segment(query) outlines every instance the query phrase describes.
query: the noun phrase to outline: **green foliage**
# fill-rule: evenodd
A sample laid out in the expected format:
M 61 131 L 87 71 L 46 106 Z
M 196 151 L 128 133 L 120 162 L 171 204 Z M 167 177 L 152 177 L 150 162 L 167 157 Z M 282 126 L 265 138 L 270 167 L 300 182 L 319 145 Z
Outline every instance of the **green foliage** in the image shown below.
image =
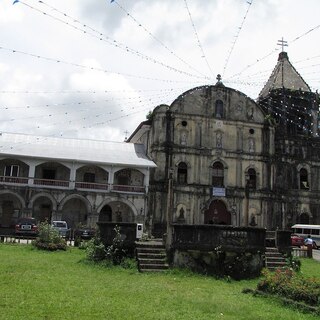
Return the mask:
M 100 235 L 96 236 L 87 243 L 86 253 L 87 255 L 87 259 L 96 262 L 101 261 L 105 261 L 108 266 L 110 262 L 113 265 L 119 265 L 123 262 L 126 257 L 126 252 L 123 248 L 123 243 L 120 232 L 120 227 L 117 225 L 114 229 L 115 233 L 112 244 L 106 248 L 102 242 L 99 236 Z
M 66 241 L 60 236 L 58 231 L 51 226 L 52 225 L 47 222 L 42 222 L 39 226 L 39 232 L 38 236 L 34 242 L 33 243 L 34 246 L 40 249 L 51 251 L 62 250 L 66 250 L 67 246 Z
M 151 234 L 150 237 L 148 233 L 143 233 L 141 238 L 140 241 L 148 241 L 154 239 L 154 238 Z
M 123 258 L 120 264 L 121 267 L 127 269 L 133 270 L 137 270 L 138 268 L 137 264 L 137 260 L 132 258 Z
M 95 262 L 102 261 L 106 258 L 106 252 L 104 244 L 102 243 L 100 238 L 99 236 L 95 236 L 95 237 L 88 241 L 87 244 L 86 251 L 86 255 L 87 259 Z
M 263 270 L 264 279 L 258 282 L 257 288 L 258 290 L 274 294 L 300 302 L 303 302 L 311 306 L 315 306 L 320 307 L 320 282 L 319 278 L 306 278 L 289 268 L 284 268 L 282 269 L 278 269 L 273 273 L 267 270 Z
M 301 268 L 301 260 L 297 257 L 295 257 L 291 255 L 286 259 L 286 261 L 289 267 L 293 269 L 294 271 L 299 272 Z
M 106 258 L 110 260 L 115 265 L 120 265 L 122 261 L 126 256 L 126 252 L 123 248 L 123 240 L 121 239 L 120 228 L 119 226 L 115 226 L 114 230 L 115 232 L 115 236 L 111 245 L 107 247 L 106 254 Z

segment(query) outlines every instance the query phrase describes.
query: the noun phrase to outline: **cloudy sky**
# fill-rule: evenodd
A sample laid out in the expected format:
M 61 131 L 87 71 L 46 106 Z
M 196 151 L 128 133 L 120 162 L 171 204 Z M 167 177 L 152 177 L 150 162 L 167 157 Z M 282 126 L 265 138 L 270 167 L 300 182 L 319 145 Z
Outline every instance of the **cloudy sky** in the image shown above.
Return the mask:
M 0 131 L 52 136 L 71 137 L 116 141 L 123 141 L 126 135 L 130 135 L 150 110 L 162 103 L 169 104 L 182 93 L 196 86 L 216 83 L 216 75 L 221 74 L 225 85 L 241 91 L 255 100 L 271 73 L 281 49 L 276 43 L 283 38 L 290 45 L 285 48 L 292 63 L 314 91 L 320 88 L 320 22 L 319 18 L 320 0 L 116 0 L 112 3 L 108 0 L 23 0 L 13 4 L 13 0 L 1 0 L 0 8 Z

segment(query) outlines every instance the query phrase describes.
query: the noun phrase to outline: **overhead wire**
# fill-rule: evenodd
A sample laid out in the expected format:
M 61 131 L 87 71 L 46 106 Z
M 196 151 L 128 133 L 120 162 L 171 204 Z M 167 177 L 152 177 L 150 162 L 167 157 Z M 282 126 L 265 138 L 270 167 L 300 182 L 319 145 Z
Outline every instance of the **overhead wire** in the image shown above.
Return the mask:
M 215 76 L 211 67 L 209 63 L 200 40 L 197 30 L 190 11 L 189 8 L 187 1 L 188 0 L 184 0 L 186 10 L 187 10 L 189 17 L 194 33 L 194 34 L 196 38 L 197 44 L 200 50 L 202 55 L 201 58 L 205 59 L 206 64 L 214 80 Z
M 176 80 L 170 80 L 164 79 L 139 76 L 131 74 L 113 71 L 96 67 L 83 65 L 76 63 L 71 62 L 62 60 L 60 59 L 47 57 L 40 55 L 19 50 L 0 46 L 0 50 L 8 51 L 12 53 L 16 53 L 44 60 L 68 65 L 84 69 L 97 71 L 105 73 L 110 73 L 127 77 L 129 77 L 148 80 L 165 82 L 168 83 L 189 83 L 192 81 Z M 197 82 L 199 83 L 203 83 L 199 81 Z M 195 83 L 198 81 L 193 81 Z
M 111 90 L 112 89 L 100 90 L 68 90 L 46 91 L 24 90 L 18 91 L 20 90 L 0 90 L 0 94 L 97 94 L 118 93 L 133 93 L 152 92 L 156 91 L 157 92 L 164 92 L 168 91 L 179 90 L 181 91 L 189 89 L 189 85 L 188 87 L 182 87 L 158 89 L 136 89 L 138 90 L 133 89 L 129 90 L 125 89 Z
M 143 96 L 139 95 L 137 95 L 132 97 L 128 96 L 118 97 L 113 96 L 108 99 L 101 100 L 79 101 L 68 102 L 58 103 L 46 104 L 42 105 L 34 106 L 27 105 L 22 107 L 21 106 L 17 107 L 9 107 L 5 106 L 1 107 L 0 105 L 0 110 L 25 109 L 31 110 L 32 109 L 46 109 L 52 107 L 56 108 L 57 107 L 62 107 L 74 105 L 79 106 L 79 105 L 90 104 L 95 104 L 95 105 L 106 102 L 121 101 L 126 101 L 126 100 L 135 102 L 133 101 L 138 100 L 138 101 L 145 100 L 150 100 L 154 98 L 162 98 L 168 96 L 169 94 L 174 95 L 176 95 L 176 91 L 170 90 L 171 91 L 161 92 L 156 94 Z
M 292 116 L 292 112 L 287 110 L 288 105 L 282 104 L 279 106 L 279 101 L 273 98 L 268 100 L 268 102 L 259 101 L 259 104 L 271 108 L 276 116 L 282 119 L 286 122 L 289 122 L 296 125 L 300 128 L 307 133 L 314 134 L 313 130 L 311 130 L 302 125 L 300 123 L 288 118 Z M 129 113 L 124 115 L 118 116 L 114 118 L 99 122 L 96 122 L 89 125 L 83 125 L 81 129 L 87 129 L 96 126 L 104 125 L 110 122 L 125 118 L 141 112 L 143 111 L 150 110 L 150 105 L 147 108 Z M 39 137 L 38 141 L 41 142 L 45 141 L 51 137 L 58 137 L 55 133 L 54 135 L 50 135 L 45 137 Z M 29 143 L 16 143 L 16 145 L 9 148 L 7 150 L 13 150 L 17 144 L 25 145 Z M 3 154 L 6 151 L 1 145 L 0 150 Z M 298 108 L 306 110 L 306 107 L 300 107 L 297 105 Z M 297 117 L 296 116 L 297 120 L 301 120 L 301 117 Z M 58 123 L 49 125 L 51 126 L 57 125 Z M 312 116 L 312 113 L 308 113 L 309 116 Z M 60 133 L 59 136 L 63 136 L 63 133 Z M 288 115 L 288 117 L 284 115 L 284 113 Z M 66 133 L 71 130 L 67 130 Z M 71 122 L 67 123 L 70 125 Z
M 223 77 L 227 68 L 229 61 L 231 55 L 234 49 L 235 45 L 239 38 L 240 33 L 242 30 L 244 24 L 248 15 L 250 9 L 253 2 L 253 0 L 250 1 L 247 1 L 248 6 L 244 16 L 240 25 L 238 28 L 238 30 L 236 36 L 235 36 L 230 49 L 227 55 L 223 69 L 222 76 Z
M 207 76 L 195 68 L 179 56 L 162 41 L 157 37 L 139 21 L 129 12 L 117 1 L 112 2 L 117 5 L 133 22 L 141 28 L 156 42 L 165 49 L 172 55 L 191 69 L 196 72 L 200 74 L 206 78 L 208 78 Z
M 164 103 L 165 99 L 173 100 L 172 93 L 168 91 L 168 93 L 160 95 L 151 96 L 144 99 L 141 97 L 136 97 L 137 102 L 136 101 L 131 101 L 124 103 L 113 103 L 112 107 L 120 106 L 122 109 L 117 109 L 113 112 L 109 112 L 104 109 L 102 113 L 94 114 L 92 110 L 89 115 L 85 117 L 81 116 L 68 121 L 65 117 L 65 121 L 69 123 L 74 122 L 77 120 L 87 120 L 91 118 L 97 118 L 111 115 L 117 113 L 122 113 L 129 110 L 140 110 L 141 106 L 144 108 L 147 104 L 149 109 L 151 105 L 158 105 Z M 26 117 L 25 115 L 21 118 L 0 119 L 0 122 L 10 122 L 22 120 L 39 119 L 44 119 L 48 118 L 51 119 L 56 116 L 61 116 L 70 117 L 75 111 L 79 116 L 79 113 L 86 112 L 90 111 L 88 109 L 74 109 L 66 112 L 65 110 L 58 112 L 41 115 Z M 97 106 L 97 101 L 85 101 L 87 102 L 69 103 L 63 103 L 59 105 L 64 107 L 67 105 L 81 105 L 87 103 L 93 103 Z M 97 108 L 100 109 L 105 108 L 105 104 Z M 46 108 L 49 106 L 47 105 L 41 108 Z M 59 121 L 58 125 L 62 125 Z M 140 105 L 136 106 L 138 102 Z M 38 126 L 39 129 L 42 126 Z M 58 104 L 52 105 L 57 106 Z
M 276 48 L 269 53 L 261 58 L 257 59 L 255 62 L 248 65 L 242 70 L 239 72 L 227 78 L 230 79 L 236 77 L 238 77 L 250 68 L 263 60 L 272 55 L 276 52 L 280 50 L 279 48 Z M 317 27 L 312 28 L 306 32 L 294 38 L 293 40 L 289 41 L 288 42 L 289 45 L 299 40 L 310 33 L 320 28 L 320 25 L 315 26 Z
M 133 49 L 128 46 L 121 43 L 116 40 L 112 39 L 104 34 L 85 24 L 83 24 L 78 20 L 72 18 L 66 14 L 64 14 L 60 11 L 56 10 L 57 12 L 61 12 L 65 17 L 73 19 L 73 22 L 81 24 L 81 28 L 78 27 L 69 22 L 67 22 L 61 19 L 56 17 L 49 13 L 35 7 L 23 1 L 18 2 L 22 4 L 31 9 L 55 20 L 82 33 L 84 33 L 94 38 L 109 44 L 110 45 L 123 50 L 128 53 L 130 53 L 138 57 L 159 65 L 171 71 L 175 72 L 191 77 L 201 79 L 210 79 L 205 76 L 198 76 L 182 70 L 180 70 L 161 61 L 149 56 L 142 53 L 137 50 Z M 89 29 L 95 33 L 90 32 L 84 29 Z M 39 3 L 44 3 L 43 1 L 39 1 Z

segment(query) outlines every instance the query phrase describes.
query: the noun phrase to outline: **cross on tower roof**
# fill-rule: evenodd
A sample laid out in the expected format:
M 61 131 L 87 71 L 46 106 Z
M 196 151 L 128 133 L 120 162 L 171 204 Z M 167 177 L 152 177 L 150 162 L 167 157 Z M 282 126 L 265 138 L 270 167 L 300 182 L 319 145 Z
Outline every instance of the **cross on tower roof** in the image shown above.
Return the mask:
M 282 53 L 284 51 L 284 47 L 288 47 L 287 41 L 283 40 L 283 36 L 281 40 L 278 40 L 278 41 L 277 45 L 281 46 Z

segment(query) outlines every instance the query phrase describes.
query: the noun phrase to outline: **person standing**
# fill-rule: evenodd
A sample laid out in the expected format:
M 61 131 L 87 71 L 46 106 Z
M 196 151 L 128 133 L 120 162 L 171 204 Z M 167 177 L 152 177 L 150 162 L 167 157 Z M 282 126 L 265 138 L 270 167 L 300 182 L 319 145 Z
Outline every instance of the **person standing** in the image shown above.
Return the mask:
M 308 258 L 312 258 L 312 254 L 313 242 L 313 238 L 312 240 L 311 235 L 308 235 L 306 239 L 305 238 L 304 243 L 307 247 L 307 254 Z

